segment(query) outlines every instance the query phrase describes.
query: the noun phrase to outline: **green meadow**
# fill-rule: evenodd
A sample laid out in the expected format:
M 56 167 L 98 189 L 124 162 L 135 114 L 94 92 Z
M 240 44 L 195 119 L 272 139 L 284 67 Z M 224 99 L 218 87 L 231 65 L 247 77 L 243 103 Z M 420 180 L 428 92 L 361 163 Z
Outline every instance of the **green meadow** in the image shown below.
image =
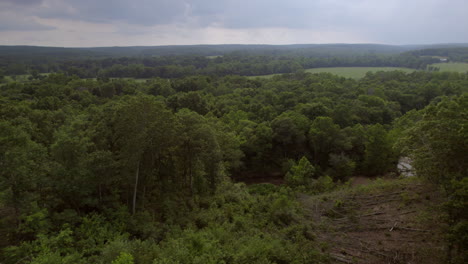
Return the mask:
M 403 71 L 409 73 L 415 71 L 414 69 L 405 68 L 399 67 L 330 67 L 328 68 L 314 68 L 305 70 L 305 72 L 316 73 L 329 73 L 337 75 L 342 77 L 349 78 L 358 79 L 364 77 L 367 72 L 391 71 Z M 250 78 L 270 78 L 279 74 L 269 74 L 271 75 L 250 76 Z
M 434 67 L 438 67 L 440 70 L 441 71 L 450 71 L 463 73 L 468 72 L 468 63 L 457 63 L 453 62 L 455 63 L 439 63 L 431 64 L 430 66 Z

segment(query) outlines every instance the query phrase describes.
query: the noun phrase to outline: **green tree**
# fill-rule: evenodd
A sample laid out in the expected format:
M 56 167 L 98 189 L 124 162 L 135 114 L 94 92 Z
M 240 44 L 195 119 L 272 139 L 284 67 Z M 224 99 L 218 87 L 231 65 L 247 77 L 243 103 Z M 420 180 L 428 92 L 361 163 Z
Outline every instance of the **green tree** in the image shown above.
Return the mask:
M 331 153 L 339 153 L 342 151 L 351 147 L 349 142 L 347 142 L 344 134 L 338 125 L 336 125 L 330 117 L 317 117 L 312 123 L 309 132 L 308 136 L 310 145 L 313 151 L 315 161 L 321 168 L 325 169 L 328 165 L 329 157 Z
M 330 154 L 329 165 L 330 163 L 330 170 L 329 174 L 333 179 L 338 180 L 344 181 L 348 179 L 353 175 L 356 165 L 357 164 L 344 154 L 342 153 L 338 155 L 336 154 Z
M 15 209 L 15 213 L 16 219 L 22 213 L 21 209 L 26 208 L 30 202 L 35 201 L 39 193 L 35 191 L 38 186 L 40 186 L 47 171 L 46 150 L 43 146 L 32 141 L 30 135 L 24 131 L 21 127 L 15 125 L 8 121 L 0 121 L 0 168 L 0 191 L 6 192 L 7 204 Z
M 173 88 L 171 87 L 170 82 L 171 81 L 159 78 L 154 78 L 150 80 L 146 84 L 148 88 L 148 94 L 154 95 L 156 96 L 161 95 L 159 96 L 167 97 L 174 94 L 175 92 Z
M 58 200 L 62 200 L 68 206 L 73 206 L 77 211 L 82 206 L 86 205 L 91 206 L 96 206 L 97 202 L 96 198 L 93 194 L 97 188 L 93 185 L 94 181 L 91 172 L 86 165 L 90 149 L 94 146 L 86 134 L 87 116 L 76 116 L 57 130 L 54 136 L 54 142 L 50 147 L 51 157 L 54 162 L 52 174 L 52 180 Z
M 310 122 L 308 118 L 303 115 L 293 111 L 288 111 L 275 118 L 271 123 L 271 127 L 273 131 L 273 140 L 280 149 L 282 153 L 282 157 L 287 157 L 294 158 L 300 154 L 305 152 L 306 142 L 306 135 Z
M 404 132 L 398 145 L 405 155 L 408 155 L 411 159 L 417 175 L 435 183 L 442 185 L 448 198 L 445 208 L 449 225 L 447 232 L 447 237 L 449 244 L 447 261 L 451 263 L 466 263 L 468 259 L 467 247 L 468 243 L 468 214 L 466 208 L 468 201 L 468 165 L 466 161 L 466 151 L 468 147 L 468 95 L 464 94 L 455 98 L 444 98 L 437 104 L 432 104 L 422 110 L 422 118 Z
M 302 157 L 297 164 L 293 165 L 287 173 L 285 177 L 285 179 L 288 185 L 293 186 L 305 186 L 309 185 L 314 176 L 315 172 L 315 168 L 314 167 L 309 161 L 306 157 Z
M 437 183 L 445 184 L 449 184 L 452 179 L 460 179 L 467 175 L 466 151 L 468 144 L 467 138 L 468 132 L 468 122 L 466 118 L 468 111 L 468 95 L 465 94 L 455 99 L 444 98 L 440 103 L 431 105 L 422 110 L 422 118 L 404 133 L 402 138 L 399 143 L 400 148 L 413 159 L 413 165 L 419 175 Z
M 222 172 L 224 168 L 222 163 L 223 159 L 223 153 L 220 147 L 220 143 L 217 136 L 216 127 L 208 123 L 206 119 L 198 114 L 187 109 L 183 109 L 177 113 L 177 117 L 181 125 L 179 153 L 181 174 L 189 190 L 191 195 L 196 193 L 203 194 L 208 190 L 213 191 L 221 180 L 223 174 Z
M 118 257 L 118 258 L 112 261 L 112 264 L 134 264 L 134 259 L 132 255 L 128 253 L 124 252 L 122 252 Z
M 3 82 L 5 78 L 5 74 L 3 70 L 1 68 L 0 70 L 0 83 L 4 83 Z
M 379 175 L 384 173 L 396 165 L 397 158 L 393 149 L 393 144 L 392 140 L 387 131 L 381 124 L 375 124 L 367 127 L 366 132 L 366 136 L 365 151 L 363 165 L 364 170 L 365 174 L 370 175 Z
M 175 129 L 177 128 L 173 114 L 169 111 L 159 102 L 152 97 L 144 96 L 124 98 L 117 107 L 112 126 L 115 131 L 116 142 L 119 147 L 119 155 L 120 165 L 123 171 L 128 175 L 134 174 L 133 180 L 132 211 L 135 214 L 137 205 L 137 198 L 142 180 L 141 173 L 145 176 L 154 175 L 163 176 L 160 174 L 165 155 L 175 143 L 176 137 Z

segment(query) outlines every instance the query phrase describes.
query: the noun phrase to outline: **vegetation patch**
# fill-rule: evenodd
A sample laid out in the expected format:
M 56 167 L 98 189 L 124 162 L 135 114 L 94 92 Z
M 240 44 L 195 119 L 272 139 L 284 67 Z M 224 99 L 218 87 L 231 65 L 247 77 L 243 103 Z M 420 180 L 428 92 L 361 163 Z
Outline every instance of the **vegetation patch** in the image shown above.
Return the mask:
M 350 187 L 326 194 L 316 196 L 300 195 L 299 200 L 312 221 L 317 225 L 316 234 L 319 242 L 329 245 L 324 252 L 336 263 L 406 263 L 410 262 L 421 263 L 444 263 L 444 232 L 447 226 L 440 225 L 440 221 L 444 214 L 441 206 L 445 201 L 436 186 L 422 182 L 417 179 L 406 179 L 394 180 L 378 180 L 365 185 Z
M 341 77 L 357 79 L 363 78 L 368 72 L 391 71 L 400 71 L 408 73 L 415 71 L 414 69 L 405 68 L 399 67 L 332 67 L 328 68 L 318 68 L 306 69 L 305 72 L 314 73 L 328 73 L 340 76 Z M 249 76 L 249 78 L 271 78 L 280 74 L 271 74 L 269 75 Z
M 121 264 L 192 263 L 366 263 L 467 263 L 467 213 L 468 189 L 466 153 L 468 94 L 468 74 L 430 71 L 387 71 L 369 72 L 359 79 L 345 78 L 329 73 L 313 74 L 300 69 L 330 66 L 387 65 L 423 68 L 434 59 L 411 56 L 356 56 L 340 58 L 266 55 L 258 56 L 236 53 L 213 59 L 202 56 L 134 57 L 46 62 L 37 59 L 31 65 L 5 62 L 0 77 L 30 73 L 26 81 L 5 82 L 0 89 L 0 262 L 5 264 L 26 263 L 36 264 L 107 263 Z M 400 157 L 406 157 L 418 177 L 398 179 L 397 164 Z M 240 73 L 255 75 L 278 72 L 294 72 L 269 78 L 245 78 Z M 41 68 L 64 72 L 40 75 Z
M 454 62 L 451 62 L 447 63 L 437 63 L 429 65 L 428 67 L 438 68 L 440 72 L 441 71 L 447 71 L 463 73 L 467 73 L 468 71 L 468 63 L 460 63 Z

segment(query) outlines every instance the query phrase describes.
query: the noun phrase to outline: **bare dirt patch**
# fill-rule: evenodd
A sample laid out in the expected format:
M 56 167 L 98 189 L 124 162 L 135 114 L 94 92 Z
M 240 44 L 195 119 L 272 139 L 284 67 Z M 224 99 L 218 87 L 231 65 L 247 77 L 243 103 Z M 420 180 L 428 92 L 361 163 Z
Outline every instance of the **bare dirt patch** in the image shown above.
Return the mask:
M 281 172 L 268 172 L 270 173 L 265 173 L 261 174 L 257 173 L 252 173 L 243 175 L 235 180 L 237 182 L 243 182 L 247 185 L 269 183 L 276 185 L 281 185 L 285 184 L 284 175 L 281 174 Z
M 300 195 L 299 199 L 312 222 L 316 224 L 317 239 L 323 244 L 323 251 L 329 255 L 333 263 L 429 263 L 444 263 L 443 259 L 445 252 L 439 208 L 442 201 L 441 196 L 436 187 L 425 184 L 413 179 L 407 180 L 379 181 L 366 185 L 355 186 L 347 189 L 328 194 L 316 196 Z

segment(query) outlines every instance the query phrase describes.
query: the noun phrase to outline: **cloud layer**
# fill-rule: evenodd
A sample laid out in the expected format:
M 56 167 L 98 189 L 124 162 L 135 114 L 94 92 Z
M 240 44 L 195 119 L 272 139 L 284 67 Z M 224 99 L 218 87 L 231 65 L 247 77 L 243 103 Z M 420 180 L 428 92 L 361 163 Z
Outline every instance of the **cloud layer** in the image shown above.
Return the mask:
M 468 0 L 389 0 L 385 1 L 363 0 L 167 0 L 0 0 L 0 44 L 13 45 L 18 44 L 60 46 L 104 46 L 189 44 L 250 43 L 284 44 L 291 43 L 383 43 L 394 44 L 468 42 L 468 18 L 465 14 L 468 9 Z

